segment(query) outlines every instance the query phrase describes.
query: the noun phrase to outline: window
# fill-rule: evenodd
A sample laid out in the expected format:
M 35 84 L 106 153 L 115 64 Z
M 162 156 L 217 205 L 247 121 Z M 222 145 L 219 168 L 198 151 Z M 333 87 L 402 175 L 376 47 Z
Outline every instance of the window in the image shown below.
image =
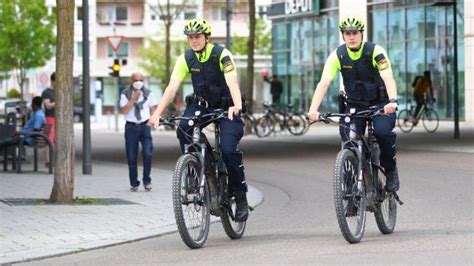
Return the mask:
M 83 42 L 76 42 L 76 45 L 77 57 L 82 58 L 83 56 Z
M 102 9 L 98 10 L 97 14 L 97 18 L 100 24 L 107 24 L 117 22 L 124 22 L 128 20 L 128 10 L 126 6 L 109 6 Z
M 213 7 L 212 12 L 213 10 L 213 19 L 217 21 L 225 21 L 226 19 L 226 11 L 225 7 Z
M 127 40 L 124 40 L 121 44 L 119 48 L 116 53 L 116 56 L 119 57 L 128 57 L 129 53 L 129 44 Z M 108 45 L 108 57 L 114 57 L 114 53 L 110 45 Z
M 80 21 L 84 20 L 83 19 L 83 14 L 82 7 L 76 7 L 77 20 Z
M 117 6 L 115 10 L 116 14 L 116 21 L 124 21 L 128 20 L 128 16 L 127 7 L 125 6 Z
M 267 19 L 267 6 L 258 6 L 258 16 L 263 19 Z
M 196 13 L 195 11 L 191 11 L 187 10 L 189 11 L 184 11 L 184 19 L 187 20 L 193 19 L 196 18 Z

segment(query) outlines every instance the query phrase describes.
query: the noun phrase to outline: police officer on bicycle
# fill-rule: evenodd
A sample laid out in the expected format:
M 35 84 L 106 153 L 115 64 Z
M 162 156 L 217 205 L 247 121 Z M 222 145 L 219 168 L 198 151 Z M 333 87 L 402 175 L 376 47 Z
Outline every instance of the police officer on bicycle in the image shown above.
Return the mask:
M 348 113 L 350 108 L 354 108 L 358 111 L 366 110 L 371 106 L 378 106 L 384 109 L 384 115 L 374 117 L 374 134 L 378 141 L 381 150 L 380 161 L 387 174 L 387 182 L 386 187 L 387 191 L 398 191 L 399 183 L 396 161 L 396 136 L 393 130 L 396 118 L 395 112 L 398 106 L 397 95 L 397 89 L 387 54 L 382 47 L 373 43 L 363 41 L 364 24 L 362 20 L 351 17 L 341 21 L 339 27 L 345 43 L 333 51 L 329 56 L 325 64 L 321 79 L 316 88 L 308 114 L 310 121 L 319 121 L 319 108 L 323 98 L 331 82 L 335 77 L 338 71 L 342 74 L 345 96 L 346 107 L 344 112 Z M 356 129 L 360 132 L 365 131 L 366 122 L 361 119 L 356 119 Z M 341 125 L 340 132 L 342 140 L 347 141 L 349 134 L 347 127 Z
M 204 114 L 215 109 L 223 109 L 228 110 L 228 118 L 220 120 L 219 124 L 221 132 L 221 150 L 229 175 L 229 192 L 235 194 L 236 206 L 235 218 L 237 222 L 247 221 L 249 211 L 246 195 L 247 189 L 242 159 L 242 152 L 238 150 L 238 144 L 243 135 L 243 123 L 239 115 L 242 108 L 242 100 L 237 77 L 236 67 L 231 54 L 228 50 L 220 46 L 209 43 L 211 28 L 207 21 L 203 19 L 192 19 L 185 24 L 184 33 L 191 48 L 178 57 L 168 85 L 156 110 L 150 119 L 150 124 L 156 128 L 159 124 L 159 120 L 164 110 L 172 100 L 185 77 L 190 73 L 194 90 L 194 96 L 188 104 L 182 116 L 193 116 L 197 110 Z M 189 137 L 192 133 L 189 125 L 183 119 L 180 123 L 177 134 L 183 152 L 184 145 L 193 142 Z

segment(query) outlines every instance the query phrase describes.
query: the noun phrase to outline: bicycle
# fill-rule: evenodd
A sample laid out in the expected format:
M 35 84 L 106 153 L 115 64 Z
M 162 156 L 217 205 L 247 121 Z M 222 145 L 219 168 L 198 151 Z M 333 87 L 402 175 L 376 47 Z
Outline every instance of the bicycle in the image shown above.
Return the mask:
M 297 136 L 302 135 L 306 132 L 308 125 L 307 121 L 302 114 L 291 112 L 292 106 L 293 105 L 287 104 L 287 111 L 283 112 L 273 107 L 272 105 L 264 103 L 265 111 L 263 116 L 257 119 L 255 127 L 256 135 L 262 138 L 269 136 L 273 132 L 278 132 L 282 131 L 286 129 L 293 135 Z
M 252 113 L 248 109 L 246 112 L 242 113 L 241 117 L 243 122 L 244 122 L 244 135 L 248 135 L 254 133 L 252 132 L 256 132 L 255 125 L 256 127 L 256 120 Z
M 417 125 L 421 118 L 423 125 L 425 129 L 428 133 L 434 133 L 437 129 L 439 125 L 439 118 L 437 112 L 433 108 L 429 107 L 435 100 L 432 100 L 423 104 L 421 108 L 416 117 L 414 116 L 415 110 L 415 106 L 411 104 L 411 100 L 408 100 L 407 104 L 409 107 L 400 111 L 398 115 L 398 125 L 401 131 L 405 133 L 411 132 L 413 128 Z
M 173 175 L 172 193 L 173 197 L 173 208 L 179 233 L 183 241 L 189 248 L 194 249 L 202 247 L 207 240 L 210 224 L 210 214 L 218 216 L 228 237 L 232 239 L 238 239 L 243 236 L 246 226 L 246 222 L 235 222 L 235 215 L 236 208 L 235 197 L 228 192 L 228 177 L 226 168 L 222 158 L 220 147 L 220 133 L 219 120 L 226 117 L 228 112 L 216 109 L 213 113 L 204 114 L 197 110 L 194 117 L 173 117 L 160 119 L 161 124 L 172 124 L 176 121 L 187 120 L 192 129 L 192 135 L 188 135 L 192 139 L 192 143 L 185 146 L 185 151 L 177 161 Z M 202 127 L 208 123 L 213 123 L 215 127 L 215 144 L 213 148 L 202 132 Z
M 320 121 L 327 123 L 332 122 L 331 117 L 337 117 L 344 120 L 349 126 L 350 131 L 348 140 L 342 143 L 341 150 L 337 156 L 334 168 L 334 177 L 333 181 L 335 209 L 339 227 L 344 238 L 350 243 L 357 243 L 361 241 L 365 230 L 366 216 L 366 211 L 373 212 L 379 231 L 384 234 L 389 234 L 393 232 L 396 224 L 397 214 L 397 204 L 403 205 L 396 192 L 388 192 L 385 190 L 386 178 L 386 173 L 379 164 L 380 149 L 376 139 L 373 133 L 373 118 L 378 115 L 382 115 L 382 110 L 374 107 L 364 111 L 356 112 L 354 108 L 351 108 L 350 113 L 328 113 L 320 115 Z M 358 118 L 367 119 L 367 136 L 356 131 L 354 119 Z

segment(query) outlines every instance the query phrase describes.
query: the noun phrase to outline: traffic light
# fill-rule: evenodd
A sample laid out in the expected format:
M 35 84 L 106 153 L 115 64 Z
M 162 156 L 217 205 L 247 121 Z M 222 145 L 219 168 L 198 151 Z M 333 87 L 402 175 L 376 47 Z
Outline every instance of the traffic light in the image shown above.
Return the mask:
M 114 61 L 113 65 L 109 67 L 109 68 L 113 71 L 108 74 L 111 76 L 118 77 L 120 76 L 119 71 L 120 73 L 120 66 L 121 68 L 119 61 L 119 59 L 114 59 Z

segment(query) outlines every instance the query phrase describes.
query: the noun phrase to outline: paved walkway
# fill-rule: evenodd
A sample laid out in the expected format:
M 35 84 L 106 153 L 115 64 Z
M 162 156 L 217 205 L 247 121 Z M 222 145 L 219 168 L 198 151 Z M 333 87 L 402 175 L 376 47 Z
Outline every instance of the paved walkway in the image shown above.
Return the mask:
M 152 192 L 145 192 L 142 186 L 138 192 L 129 192 L 124 179 L 128 174 L 128 168 L 122 165 L 105 162 L 94 162 L 94 168 L 93 175 L 82 175 L 80 171 L 76 171 L 74 196 L 78 197 L 95 198 L 117 198 L 137 203 L 132 205 L 103 205 L 87 206 L 57 205 L 11 206 L 0 202 L 0 263 L 15 262 L 79 251 L 134 241 L 176 231 L 176 228 L 171 199 L 171 172 L 152 169 L 153 187 Z M 0 198 L 49 198 L 53 182 L 53 175 L 49 175 L 44 171 L 38 173 L 30 172 L 19 174 L 8 172 L 1 172 L 0 183 Z M 251 186 L 248 194 L 249 202 L 253 207 L 263 200 L 261 193 Z M 80 170 L 81 162 L 76 162 L 76 168 Z

